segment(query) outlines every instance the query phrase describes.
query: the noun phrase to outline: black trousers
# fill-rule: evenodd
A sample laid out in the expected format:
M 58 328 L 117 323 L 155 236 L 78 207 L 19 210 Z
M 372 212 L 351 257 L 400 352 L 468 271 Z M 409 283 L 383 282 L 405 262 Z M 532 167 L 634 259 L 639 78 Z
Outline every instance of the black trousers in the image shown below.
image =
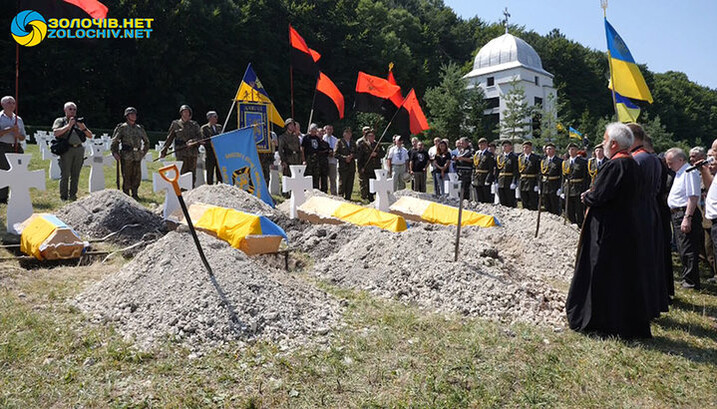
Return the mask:
M 561 213 L 560 200 L 559 196 L 557 196 L 555 192 L 546 192 L 543 196 L 542 201 L 545 207 L 546 211 L 558 215 L 562 214 Z
M 217 183 L 222 183 L 222 177 L 213 148 L 210 147 L 210 144 L 205 145 L 206 153 L 205 167 L 206 169 L 206 181 L 208 185 L 214 184 L 214 177 L 216 174 L 216 179 Z
M 480 184 L 482 185 L 474 185 L 475 192 L 477 201 L 481 203 L 493 203 L 492 196 L 490 192 L 490 185 Z
M 498 192 L 500 204 L 504 206 L 511 207 L 516 207 L 517 205 L 515 194 L 515 190 L 508 188 L 498 188 Z
M 575 223 L 582 227 L 584 216 L 584 208 L 579 196 L 571 196 L 567 198 L 567 204 L 568 218 L 571 223 Z
M 678 249 L 683 266 L 681 277 L 687 283 L 693 285 L 695 289 L 700 289 L 699 272 L 699 255 L 703 240 L 702 219 L 700 212 L 696 210 L 691 220 L 691 231 L 688 233 L 682 233 L 681 226 L 685 212 L 681 210 L 672 213 L 672 222 Z
M 524 209 L 533 210 L 537 210 L 538 206 L 538 193 L 531 189 L 526 191 L 522 189 L 520 193 L 522 203 Z

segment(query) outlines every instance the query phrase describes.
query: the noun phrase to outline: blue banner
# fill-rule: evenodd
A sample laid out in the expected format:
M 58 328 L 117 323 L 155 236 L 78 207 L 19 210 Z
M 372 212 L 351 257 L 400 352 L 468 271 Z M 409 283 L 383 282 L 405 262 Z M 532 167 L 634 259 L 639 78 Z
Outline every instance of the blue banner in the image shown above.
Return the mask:
M 271 206 L 275 206 L 272 198 L 268 191 L 259 159 L 254 135 L 255 131 L 254 127 L 247 127 L 212 137 L 212 142 L 224 183 L 236 186 L 260 199 Z
M 272 153 L 272 147 L 270 143 L 267 110 L 267 105 L 263 103 L 249 102 L 238 102 L 238 108 L 239 128 L 252 126 L 253 128 L 255 142 L 258 153 Z

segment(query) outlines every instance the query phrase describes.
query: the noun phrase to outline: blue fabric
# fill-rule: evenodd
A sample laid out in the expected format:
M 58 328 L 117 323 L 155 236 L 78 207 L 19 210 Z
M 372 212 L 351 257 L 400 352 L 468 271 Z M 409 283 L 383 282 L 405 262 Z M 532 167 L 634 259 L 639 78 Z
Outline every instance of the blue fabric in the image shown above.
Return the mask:
M 635 62 L 628 48 L 625 43 L 610 23 L 605 18 L 605 23 L 607 43 L 611 58 L 616 59 L 635 64 Z
M 269 96 L 261 83 L 258 78 L 250 62 L 245 72 L 242 82 L 246 83 L 252 88 L 261 94 L 269 98 Z
M 288 237 L 283 229 L 277 225 L 272 221 L 264 216 L 259 216 L 261 229 L 263 235 L 271 235 L 282 236 L 286 241 L 288 245 L 288 241 L 289 243 Z

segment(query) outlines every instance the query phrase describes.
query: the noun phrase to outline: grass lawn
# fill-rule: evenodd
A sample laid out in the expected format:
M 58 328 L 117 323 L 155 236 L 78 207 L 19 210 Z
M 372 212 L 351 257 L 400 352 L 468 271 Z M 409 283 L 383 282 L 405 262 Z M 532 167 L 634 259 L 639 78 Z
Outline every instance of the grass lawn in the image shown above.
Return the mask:
M 565 407 L 704 408 L 717 406 L 717 286 L 706 284 L 700 292 L 678 289 L 672 310 L 652 324 L 653 340 L 627 342 L 615 339 L 600 339 L 523 324 L 503 324 L 457 316 L 427 313 L 391 300 L 376 299 L 362 292 L 344 290 L 314 280 L 304 272 L 292 272 L 347 301 L 346 326 L 333 331 L 329 344 L 307 346 L 286 353 L 269 344 L 256 344 L 243 349 L 228 347 L 197 358 L 169 340 L 151 352 L 138 351 L 110 326 L 95 326 L 65 302 L 90 284 L 118 270 L 125 261 L 115 257 L 109 264 L 25 270 L 12 261 L 0 262 L 0 407 L 307 407 L 448 407 Z M 48 192 L 33 192 L 36 209 L 51 210 L 61 205 L 56 181 L 48 182 Z M 146 204 L 159 202 L 161 197 L 150 192 L 151 185 L 144 181 L 140 193 Z M 35 159 L 30 166 L 46 168 L 46 164 Z M 83 170 L 83 189 L 87 188 L 87 170 Z M 113 170 L 108 177 L 108 186 L 113 185 Z

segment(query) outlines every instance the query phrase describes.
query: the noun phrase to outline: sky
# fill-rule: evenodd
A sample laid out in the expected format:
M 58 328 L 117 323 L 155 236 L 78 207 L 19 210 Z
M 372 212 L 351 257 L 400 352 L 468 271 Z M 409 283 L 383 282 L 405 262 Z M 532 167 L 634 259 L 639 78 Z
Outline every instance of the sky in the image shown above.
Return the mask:
M 680 71 L 686 73 L 691 81 L 717 90 L 717 0 L 690 0 L 678 1 L 656 0 L 608 0 L 607 18 L 626 43 L 637 63 L 647 65 L 652 72 Z M 568 38 L 588 47 L 600 50 L 606 50 L 606 41 L 602 11 L 599 0 L 444 0 L 445 4 L 450 7 L 460 16 L 466 19 L 476 16 L 486 22 L 497 22 L 503 18 L 503 11 L 506 6 L 510 14 L 510 24 L 516 24 L 543 35 L 556 28 Z

